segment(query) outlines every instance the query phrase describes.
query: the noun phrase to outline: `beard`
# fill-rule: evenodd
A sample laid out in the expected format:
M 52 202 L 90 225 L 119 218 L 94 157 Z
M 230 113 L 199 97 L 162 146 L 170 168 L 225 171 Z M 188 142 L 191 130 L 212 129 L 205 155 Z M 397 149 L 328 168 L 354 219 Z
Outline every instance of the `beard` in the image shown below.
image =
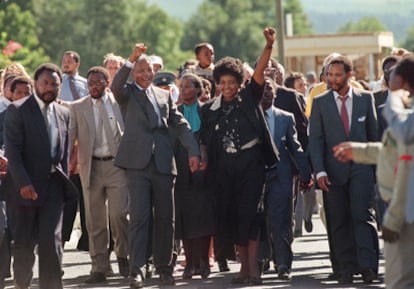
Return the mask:
M 51 102 L 55 101 L 55 100 L 57 97 L 59 95 L 51 92 L 48 92 L 41 94 L 37 92 L 37 94 L 42 101 L 47 104 L 51 103 Z

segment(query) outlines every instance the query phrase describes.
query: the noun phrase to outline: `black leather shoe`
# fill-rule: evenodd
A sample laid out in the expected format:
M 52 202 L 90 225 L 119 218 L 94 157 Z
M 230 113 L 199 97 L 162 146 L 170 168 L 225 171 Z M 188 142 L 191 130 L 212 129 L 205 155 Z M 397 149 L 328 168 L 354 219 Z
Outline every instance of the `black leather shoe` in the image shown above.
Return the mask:
M 86 285 L 87 284 L 104 283 L 106 282 L 106 277 L 105 273 L 99 272 L 92 272 L 89 278 L 85 280 Z
M 160 275 L 160 280 L 162 285 L 175 285 L 175 280 L 171 273 L 163 273 L 161 274 Z
M 334 273 L 330 273 L 328 276 L 328 279 L 331 280 L 339 280 L 340 276 L 340 273 L 338 272 L 332 272 Z
M 352 284 L 353 282 L 353 276 L 352 272 L 341 272 L 340 276 L 338 280 L 338 283 L 341 284 Z
M 187 279 L 192 279 L 193 276 L 195 272 L 194 271 L 193 267 L 188 265 L 188 263 L 184 270 L 182 277 L 184 279 L 189 280 Z
M 371 284 L 377 277 L 376 273 L 370 268 L 363 268 L 362 270 L 361 268 L 361 273 L 363 280 L 365 284 Z
M 139 273 L 138 275 L 132 278 L 131 279 L 130 284 L 130 288 L 139 289 L 139 288 L 143 288 L 144 286 L 144 282 L 142 277 Z
M 120 275 L 126 278 L 129 276 L 129 263 L 127 258 L 123 258 L 119 257 L 117 258 L 119 270 Z
M 229 268 L 226 260 L 222 261 L 218 261 L 219 271 L 222 272 L 226 272 L 230 271 L 230 268 Z
M 285 280 L 289 280 L 290 278 L 290 273 L 288 267 L 284 265 L 280 265 L 279 267 L 278 265 L 278 279 Z
M 304 225 L 306 232 L 310 233 L 311 232 L 313 231 L 313 224 L 311 220 L 307 221 L 306 222 L 305 220 Z

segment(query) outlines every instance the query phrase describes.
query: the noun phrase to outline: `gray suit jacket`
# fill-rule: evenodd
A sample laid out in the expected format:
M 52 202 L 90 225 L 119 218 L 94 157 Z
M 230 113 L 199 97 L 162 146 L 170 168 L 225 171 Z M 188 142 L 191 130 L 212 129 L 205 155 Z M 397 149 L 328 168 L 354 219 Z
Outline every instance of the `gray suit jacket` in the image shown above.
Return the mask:
M 349 136 L 347 136 L 343 127 L 334 96 L 333 92 L 330 90 L 314 99 L 310 120 L 309 151 L 314 171 L 316 174 L 323 171 L 327 172 L 329 179 L 333 185 L 343 185 L 348 179 L 350 175 L 350 169 L 365 169 L 368 165 L 349 163 L 341 163 L 334 158 L 332 148 L 339 143 L 346 141 L 363 142 L 378 141 L 377 132 L 377 121 L 375 109 L 375 104 L 372 93 L 353 88 L 352 116 Z
M 200 155 L 199 147 L 192 133 L 188 123 L 177 109 L 170 96 L 169 92 L 151 85 L 150 88 L 155 96 L 161 115 L 162 127 L 155 129 L 151 129 L 149 121 L 146 114 L 145 104 L 143 99 L 145 96 L 144 92 L 139 90 L 135 83 L 126 83 L 131 69 L 124 65 L 116 75 L 111 85 L 111 89 L 124 114 L 125 127 L 125 131 L 120 143 L 117 156 L 116 155 L 115 165 L 127 169 L 143 169 L 148 165 L 153 155 L 157 168 L 161 173 L 172 174 L 176 174 L 176 168 L 173 149 L 169 134 L 169 130 L 174 130 L 174 134 L 177 135 L 179 140 L 187 150 L 190 156 L 196 156 Z
M 45 124 L 44 119 L 38 104 L 32 94 L 18 109 L 13 105 L 9 106 L 6 113 L 5 124 L 5 138 L 6 156 L 9 161 L 9 170 L 16 188 L 16 197 L 18 204 L 25 206 L 41 206 L 47 197 L 47 188 L 51 170 L 52 164 L 56 165 L 56 171 L 65 180 L 66 188 L 64 194 L 66 201 L 77 197 L 77 190 L 67 177 L 68 165 L 68 149 L 69 139 L 68 135 L 70 116 L 68 109 L 54 102 L 57 124 L 59 132 L 59 146 L 56 158 L 52 159 L 50 152 L 50 144 L 47 130 Z M 19 189 L 29 184 L 33 185 L 38 195 L 38 200 L 27 200 L 20 197 Z
M 92 100 L 89 94 L 88 96 L 70 103 L 72 121 L 70 129 L 70 143 L 73 144 L 76 138 L 78 141 L 78 158 L 79 170 L 82 186 L 86 188 L 89 187 L 90 176 L 92 159 L 94 147 L 95 135 L 96 134 Z M 124 123 L 122 119 L 121 112 L 118 104 L 111 93 L 107 93 L 108 99 L 112 105 L 116 123 L 119 134 L 122 136 L 124 129 Z M 117 141 L 117 145 L 119 145 L 120 138 Z
M 305 181 L 309 181 L 311 176 L 311 172 L 307 156 L 304 152 L 298 139 L 295 123 L 294 115 L 290 113 L 272 106 L 272 112 L 274 116 L 274 133 L 272 136 L 275 144 L 279 152 L 279 156 L 280 160 L 276 168 L 276 171 L 279 178 L 292 178 L 293 171 L 292 164 L 299 170 L 301 180 Z

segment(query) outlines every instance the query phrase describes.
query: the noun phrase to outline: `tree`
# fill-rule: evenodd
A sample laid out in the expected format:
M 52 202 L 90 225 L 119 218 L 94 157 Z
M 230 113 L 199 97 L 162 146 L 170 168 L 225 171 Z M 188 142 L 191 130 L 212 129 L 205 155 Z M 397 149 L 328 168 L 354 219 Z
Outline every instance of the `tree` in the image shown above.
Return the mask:
M 402 44 L 401 43 L 401 47 L 402 47 L 410 51 L 414 52 L 414 25 L 408 29 L 406 38 Z
M 259 0 L 255 1 L 243 0 L 208 0 L 201 5 L 196 13 L 189 19 L 184 28 L 184 37 L 181 42 L 181 47 L 186 50 L 192 50 L 195 45 L 200 42 L 211 42 L 215 48 L 216 60 L 226 56 L 230 56 L 237 57 L 247 62 L 254 63 L 260 52 L 263 46 L 262 29 L 267 26 L 275 26 L 275 2 L 272 0 Z M 302 11 L 299 0 L 286 0 L 285 11 L 292 13 L 296 24 L 295 33 L 309 33 L 311 28 Z
M 303 11 L 301 4 L 299 0 L 286 0 L 288 1 L 284 1 L 284 15 L 288 14 L 288 13 L 292 14 L 293 22 L 293 31 L 294 35 L 298 35 L 311 34 L 313 33 L 312 28 L 312 26 L 307 18 L 306 14 Z
M 2 27 L 2 32 L 0 36 L 0 44 L 2 51 L 10 41 L 14 41 L 22 45 L 22 48 L 16 50 L 9 54 L 0 54 L 0 66 L 2 67 L 12 62 L 20 62 L 29 72 L 34 70 L 41 63 L 49 61 L 49 58 L 41 47 L 36 32 L 36 23 L 32 14 L 30 11 L 22 11 L 18 5 L 13 3 L 9 5 L 8 4 L 5 10 L 0 11 L 0 27 Z
M 88 68 L 95 65 L 101 65 L 105 54 L 111 52 L 126 57 L 131 53 L 134 43 L 143 42 L 149 46 L 149 53 L 158 54 L 163 58 L 167 68 L 175 70 L 187 56 L 180 49 L 179 45 L 182 34 L 182 24 L 177 20 L 172 19 L 156 5 L 149 6 L 142 0 L 129 1 L 125 0 L 75 0 L 71 1 L 61 0 L 33 0 L 35 13 L 39 29 L 39 36 L 47 52 L 55 63 L 60 63 L 64 50 L 76 50 L 81 55 L 81 73 L 85 74 Z
M 362 17 L 359 21 L 355 22 L 350 21 L 348 22 L 343 26 L 338 29 L 339 34 L 340 33 L 347 32 L 375 32 L 388 31 L 388 30 L 377 17 Z

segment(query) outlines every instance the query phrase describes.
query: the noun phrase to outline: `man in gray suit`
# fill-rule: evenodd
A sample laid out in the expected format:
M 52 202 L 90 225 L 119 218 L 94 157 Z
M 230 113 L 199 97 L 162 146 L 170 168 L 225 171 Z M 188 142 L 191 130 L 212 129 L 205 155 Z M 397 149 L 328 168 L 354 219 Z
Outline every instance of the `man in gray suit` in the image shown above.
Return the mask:
M 333 265 L 334 273 L 339 274 L 339 283 L 353 283 L 353 273 L 361 273 L 365 283 L 371 283 L 376 277 L 378 266 L 378 239 L 372 207 L 373 201 L 373 192 L 374 172 L 372 166 L 353 163 L 342 163 L 335 159 L 332 148 L 339 143 L 345 141 L 353 141 L 362 142 L 377 141 L 377 124 L 374 99 L 371 93 L 352 88 L 349 81 L 352 75 L 352 63 L 346 56 L 339 56 L 332 59 L 328 66 L 328 85 L 331 89 L 314 100 L 310 120 L 310 128 L 309 147 L 311 159 L 319 186 L 323 191 L 329 243 L 332 259 L 337 261 Z
M 34 82 L 35 92 L 19 108 L 12 104 L 8 107 L 5 119 L 5 144 L 6 156 L 9 162 L 9 171 L 16 189 L 11 197 L 13 216 L 14 250 L 14 274 L 15 288 L 29 288 L 32 277 L 35 258 L 34 249 L 37 244 L 39 259 L 39 287 L 43 289 L 57 289 L 62 288 L 62 277 L 61 264 L 62 250 L 61 233 L 63 204 L 77 197 L 77 190 L 69 180 L 67 175 L 68 167 L 69 137 L 68 137 L 70 114 L 69 110 L 55 102 L 61 86 L 62 76 L 59 68 L 53 64 L 43 64 L 36 69 L 34 76 Z
M 116 75 L 112 82 L 111 89 L 123 112 L 125 112 L 124 119 L 126 126 L 115 161 L 116 166 L 126 169 L 130 203 L 130 229 L 129 233 L 130 243 L 130 271 L 132 288 L 143 288 L 144 269 L 146 258 L 150 219 L 150 215 L 154 213 L 153 224 L 153 245 L 155 266 L 163 284 L 174 285 L 172 257 L 174 238 L 174 214 L 173 189 L 176 171 L 173 149 L 169 134 L 171 129 L 188 151 L 189 157 L 189 166 L 192 172 L 199 168 L 200 152 L 196 141 L 186 120 L 178 111 L 168 92 L 152 85 L 154 74 L 152 65 L 148 57 L 143 54 L 148 48 L 142 43 L 137 43 L 134 48 L 126 63 Z M 130 73 L 134 82 L 127 82 Z
M 89 69 L 87 76 L 89 95 L 70 104 L 73 122 L 70 129 L 71 143 L 78 142 L 77 155 L 73 160 L 78 160 L 80 177 L 83 190 L 87 226 L 90 246 L 89 250 L 92 261 L 91 276 L 84 282 L 89 283 L 100 283 L 106 281 L 105 273 L 110 270 L 110 266 L 108 250 L 109 244 L 109 224 L 114 241 L 114 247 L 118 262 L 120 274 L 125 277 L 129 277 L 128 252 L 128 240 L 127 236 L 128 226 L 127 214 L 128 192 L 125 173 L 122 169 L 115 167 L 113 163 L 123 131 L 124 125 L 119 107 L 112 94 L 107 88 L 109 81 L 109 72 L 103 67 L 97 66 Z M 74 168 L 78 164 L 70 163 Z

